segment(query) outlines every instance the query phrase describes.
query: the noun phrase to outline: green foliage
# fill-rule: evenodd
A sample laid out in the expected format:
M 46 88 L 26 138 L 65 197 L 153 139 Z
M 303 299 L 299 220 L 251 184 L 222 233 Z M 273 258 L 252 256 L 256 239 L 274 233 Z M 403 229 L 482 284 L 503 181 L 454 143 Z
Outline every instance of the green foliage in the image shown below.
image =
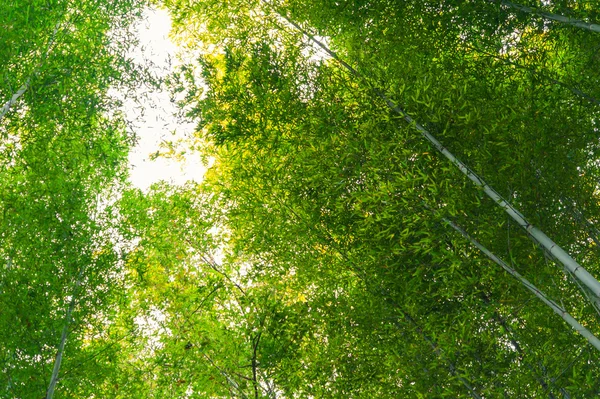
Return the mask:
M 511 276 L 492 263 L 442 221 L 450 218 L 546 293 L 595 334 L 599 334 L 598 313 L 589 296 L 500 209 L 421 138 L 417 130 L 384 105 L 377 93 L 384 93 L 594 274 L 598 276 L 598 193 L 598 34 L 544 18 L 545 12 L 598 22 L 598 3 L 553 2 L 532 12 L 495 1 L 282 1 L 278 2 L 164 1 L 174 18 L 173 36 L 196 60 L 175 70 L 168 83 L 186 116 L 198 124 L 192 144 L 212 165 L 203 183 L 173 187 L 159 183 L 146 192 L 124 187 L 125 159 L 133 140 L 106 90 L 147 76 L 122 56 L 130 43 L 126 34 L 142 3 L 124 2 L 10 2 L 0 5 L 1 42 L 11 44 L 1 51 L 0 95 L 6 102 L 22 87 L 27 88 L 1 120 L 0 173 L 0 309 L 0 362 L 3 376 L 0 397 L 28 398 L 45 394 L 64 330 L 69 332 L 56 397 L 324 398 L 597 397 L 599 354 Z M 330 46 L 340 59 L 323 55 L 314 38 Z M 357 73 L 350 73 L 339 61 L 347 62 Z
M 591 385 L 572 386 L 564 367 L 597 379 L 597 371 L 589 369 L 575 348 L 585 344 L 541 303 L 535 302 L 519 283 L 496 268 L 443 225 L 440 218 L 450 216 L 550 295 L 563 301 L 579 320 L 597 332 L 596 312 L 574 283 L 487 199 L 395 117 L 378 102 L 372 88 L 381 89 L 444 144 L 597 275 L 599 269 L 585 233 L 564 206 L 573 201 L 591 217 L 597 204 L 594 161 L 597 157 L 595 72 L 589 66 L 597 36 L 486 2 L 327 2 L 313 3 L 293 1 L 265 7 L 251 15 L 243 11 L 228 32 L 193 30 L 208 16 L 182 12 L 183 4 L 172 8 L 180 37 L 189 47 L 191 38 L 202 37 L 203 54 L 197 66 L 186 66 L 186 72 L 198 68 L 202 77 L 202 95 L 188 96 L 182 105 L 198 123 L 198 140 L 217 144 L 207 150 L 216 160 L 206 185 L 220 203 L 228 236 L 224 250 L 252 260 L 256 280 L 273 285 L 273 276 L 293 276 L 309 288 L 308 307 L 326 315 L 327 328 L 306 314 L 307 328 L 319 335 L 305 338 L 306 350 L 287 354 L 286 360 L 301 368 L 292 375 L 287 368 L 278 368 L 278 386 L 290 397 L 462 397 L 473 391 L 482 396 L 532 397 L 567 394 L 588 396 L 596 393 Z M 283 15 L 330 42 L 331 47 L 366 78 L 357 80 L 332 59 L 308 59 L 313 43 L 281 19 Z M 319 301 L 329 292 L 349 299 L 331 312 Z M 339 275 L 347 275 L 356 288 L 339 288 Z M 183 76 L 179 88 L 201 85 Z M 594 18 L 581 8 L 579 18 Z
M 121 54 L 131 43 L 109 43 L 109 34 L 121 32 L 139 13 L 139 2 L 117 1 L 108 6 L 102 2 L 35 1 L 9 2 L 1 4 L 2 46 L 0 53 L 3 69 L 0 79 L 0 96 L 3 106 L 23 86 L 25 91 L 0 119 L 0 264 L 0 323 L 0 362 L 2 371 L 0 398 L 38 398 L 46 395 L 58 355 L 65 353 L 60 370 L 59 397 L 81 397 L 81 386 L 95 383 L 106 375 L 101 373 L 94 377 L 85 363 L 97 356 L 90 341 L 101 334 L 107 324 L 111 323 L 116 305 L 120 301 L 119 282 L 114 280 L 121 272 L 118 253 L 111 234 L 116 216 L 107 206 L 126 175 L 126 158 L 132 138 L 118 112 L 118 104 L 107 95 L 109 87 L 127 83 L 127 76 L 136 72 L 131 64 Z

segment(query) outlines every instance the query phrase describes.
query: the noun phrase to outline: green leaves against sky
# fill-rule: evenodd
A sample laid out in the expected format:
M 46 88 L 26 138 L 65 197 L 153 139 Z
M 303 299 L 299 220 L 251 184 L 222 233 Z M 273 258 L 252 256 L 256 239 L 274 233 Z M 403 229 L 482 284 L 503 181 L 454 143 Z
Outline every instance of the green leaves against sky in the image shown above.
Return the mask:
M 170 0 L 152 3 L 169 11 L 173 21 L 172 37 L 191 61 L 174 68 L 168 79 L 157 83 L 147 69 L 127 57 L 134 43 L 131 27 L 148 5 L 142 1 L 6 1 L 0 4 L 0 264 L 0 398 L 593 398 L 600 394 L 599 351 L 553 311 L 559 308 L 596 336 L 600 334 L 598 297 L 578 278 L 581 269 L 600 279 L 598 218 L 600 70 L 599 2 L 591 1 L 510 2 L 485 0 L 393 1 L 252 1 Z M 139 84 L 160 85 L 171 91 L 184 116 L 198 125 L 188 146 L 212 165 L 203 182 L 174 187 L 162 182 L 144 193 L 127 183 L 127 154 L 136 140 L 111 89 L 135 92 Z M 422 136 L 424 130 L 528 219 L 524 229 Z M 557 243 L 546 249 L 528 235 L 534 225 Z M 558 245 L 579 263 L 570 269 L 554 259 Z M 488 259 L 489 254 L 505 261 L 506 269 Z M 530 286 L 507 272 L 511 268 L 524 277 Z

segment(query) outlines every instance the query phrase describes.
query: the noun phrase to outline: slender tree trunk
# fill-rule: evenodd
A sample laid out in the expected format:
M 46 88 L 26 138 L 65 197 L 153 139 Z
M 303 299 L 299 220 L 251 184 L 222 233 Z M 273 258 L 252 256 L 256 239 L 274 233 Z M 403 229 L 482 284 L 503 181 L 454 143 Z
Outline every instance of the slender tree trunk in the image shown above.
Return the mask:
M 75 298 L 73 297 L 69 305 L 67 312 L 65 323 L 63 327 L 60 343 L 57 352 L 55 359 L 52 375 L 50 381 L 46 394 L 45 399 L 52 399 L 58 379 L 61 364 L 65 346 L 67 339 L 69 328 L 71 321 L 71 317 L 75 304 Z
M 21 86 L 17 92 L 13 94 L 13 95 L 3 106 L 0 110 L 0 120 L 4 119 L 3 118 L 8 112 L 11 108 L 27 90 L 29 87 L 31 78 L 28 78 L 25 83 Z
M 469 241 L 489 258 L 518 280 L 529 290 L 564 320 L 598 350 L 600 351 L 600 340 L 596 337 L 586 328 L 578 322 L 563 308 L 555 302 L 547 297 L 547 295 L 526 279 L 515 270 L 481 244 L 460 227 L 448 219 L 442 219 Z
M 378 88 L 373 88 L 374 93 L 383 100 L 390 109 L 416 128 L 424 138 L 428 141 L 443 155 L 474 183 L 478 186 L 499 206 L 512 218 L 538 243 L 558 260 L 589 289 L 596 298 L 600 298 L 600 282 L 578 263 L 564 250 L 539 229 L 532 224 L 512 205 L 508 202 L 479 176 L 438 141 L 432 134 L 409 115 Z M 280 17 L 284 19 L 321 48 L 354 76 L 362 81 L 362 75 L 355 69 L 339 57 L 325 45 L 297 24 L 274 9 Z M 274 7 L 269 3 L 264 1 L 270 7 Z
M 498 4 L 498 3 L 511 8 L 524 12 L 537 15 L 549 20 L 552 20 L 579 28 L 589 30 L 595 32 L 600 32 L 600 25 L 591 23 L 557 14 L 555 14 L 543 11 L 536 8 L 525 6 L 505 0 L 487 0 L 488 2 Z
M 76 298 L 82 281 L 83 273 L 86 267 L 82 267 L 77 277 L 70 302 L 66 314 L 65 321 L 62 332 L 60 341 L 55 359 L 53 370 L 48 388 L 46 394 L 45 399 L 52 399 L 59 378 L 58 377 L 67 339 L 70 325 L 72 321 L 72 313 L 76 303 Z
M 31 81 L 31 76 L 29 76 L 24 83 L 2 107 L 0 110 L 0 122 L 8 112 L 9 112 L 11 108 L 22 96 L 25 92 L 29 89 Z M 32 75 L 36 73 L 38 69 L 39 69 L 50 52 L 60 26 L 60 21 L 55 27 L 53 32 L 48 43 L 48 45 L 42 59 L 36 66 L 32 74 Z

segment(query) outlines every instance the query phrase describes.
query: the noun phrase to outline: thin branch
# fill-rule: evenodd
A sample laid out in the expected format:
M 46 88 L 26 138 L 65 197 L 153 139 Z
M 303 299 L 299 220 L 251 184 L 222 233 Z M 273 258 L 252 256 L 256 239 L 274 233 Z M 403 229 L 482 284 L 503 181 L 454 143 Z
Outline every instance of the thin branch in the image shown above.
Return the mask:
M 556 79 L 537 70 L 532 67 L 528 67 L 520 64 L 518 62 L 512 61 L 498 54 L 491 53 L 478 47 L 470 45 L 472 46 L 466 46 L 465 48 L 495 59 L 503 62 L 507 65 L 513 66 L 519 69 L 532 73 L 534 73 L 554 84 L 564 88 L 572 92 L 572 93 L 585 99 L 591 103 L 596 105 L 600 105 L 600 100 L 585 92 L 562 81 Z
M 270 382 L 268 377 L 263 370 L 259 368 L 258 370 L 261 375 L 261 377 L 264 382 L 266 386 L 266 387 L 261 386 L 261 387 L 267 396 L 272 398 L 275 399 L 277 398 L 277 394 L 274 385 Z
M 600 33 L 600 25 L 569 17 L 540 10 L 540 9 L 522 5 L 505 0 L 487 0 L 489 3 L 500 4 L 527 13 L 537 15 L 549 20 L 552 20 L 586 30 Z
M 580 209 L 576 205 L 574 200 L 567 198 L 561 197 L 561 203 L 567 206 L 567 207 L 577 222 L 584 227 L 589 236 L 594 242 L 596 244 L 596 248 L 600 250 L 600 241 L 598 238 L 599 232 L 597 228 L 588 220 Z
M 544 392 L 548 392 L 549 399 L 556 399 L 555 395 L 550 391 L 550 387 L 543 376 L 537 374 L 536 370 L 534 368 L 529 362 L 525 360 L 525 352 L 515 336 L 514 332 L 505 319 L 496 309 L 494 309 L 493 318 L 505 331 L 509 340 L 515 349 L 519 354 L 520 361 L 533 373 L 534 377 L 539 383 L 544 390 Z M 483 302 L 490 306 L 491 302 L 487 295 L 483 292 Z
M 257 352 L 262 332 L 263 331 L 259 331 L 255 339 L 252 339 L 253 344 L 252 347 L 252 360 L 251 358 L 252 366 L 252 380 L 254 392 L 255 399 L 259 399 L 258 383 L 257 376 L 257 370 L 258 366 L 257 361 Z
M 453 363 L 439 346 L 432 338 L 428 336 L 418 323 L 394 301 L 384 294 L 384 298 L 395 307 L 410 324 L 412 324 L 415 329 L 419 334 L 431 347 L 433 351 L 440 359 L 446 363 L 452 376 L 458 379 L 467 390 L 472 398 L 477 399 L 482 399 L 466 379 L 458 374 L 455 364 Z M 401 329 L 400 325 L 398 323 L 394 318 L 392 321 L 396 328 Z
M 216 263 L 212 258 L 208 258 L 203 254 L 199 255 L 203 261 L 207 264 L 209 265 L 209 267 L 222 276 L 233 285 L 245 296 L 246 296 L 246 291 L 236 282 L 226 273 L 220 270 Z
M 579 354 L 567 365 L 566 365 L 556 377 L 551 378 L 552 384 L 554 385 L 556 380 L 557 380 L 570 369 L 575 363 L 586 351 L 589 347 L 590 346 L 587 346 L 582 348 Z M 570 398 L 570 395 L 563 388 L 560 389 L 564 396 Z
M 211 292 L 205 296 L 197 307 L 190 313 L 186 317 L 186 323 L 189 322 L 189 318 L 198 312 L 207 300 L 219 289 L 223 287 L 224 286 L 219 284 L 215 286 Z

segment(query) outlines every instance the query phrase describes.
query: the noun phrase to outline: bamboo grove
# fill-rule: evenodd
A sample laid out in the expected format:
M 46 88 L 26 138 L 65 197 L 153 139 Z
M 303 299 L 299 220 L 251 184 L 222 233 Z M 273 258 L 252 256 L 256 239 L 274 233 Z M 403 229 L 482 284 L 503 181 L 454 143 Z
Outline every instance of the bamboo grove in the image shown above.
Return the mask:
M 325 0 L 318 2 L 290 0 L 170 0 L 147 2 L 132 0 L 11 0 L 0 3 L 0 136 L 0 213 L 0 398 L 535 398 L 592 398 L 600 395 L 600 220 L 600 131 L 600 5 L 597 1 L 411 0 Z M 175 186 L 160 182 L 144 192 L 127 182 L 127 155 L 137 139 L 112 89 L 135 93 L 141 85 L 169 90 L 182 118 L 198 125 L 184 143 L 171 143 L 161 155 L 176 157 L 189 150 L 210 166 L 203 182 Z M 186 61 L 173 69 L 167 79 L 159 79 L 128 55 L 135 42 L 130 28 L 148 6 L 167 9 L 173 21 L 172 36 Z

